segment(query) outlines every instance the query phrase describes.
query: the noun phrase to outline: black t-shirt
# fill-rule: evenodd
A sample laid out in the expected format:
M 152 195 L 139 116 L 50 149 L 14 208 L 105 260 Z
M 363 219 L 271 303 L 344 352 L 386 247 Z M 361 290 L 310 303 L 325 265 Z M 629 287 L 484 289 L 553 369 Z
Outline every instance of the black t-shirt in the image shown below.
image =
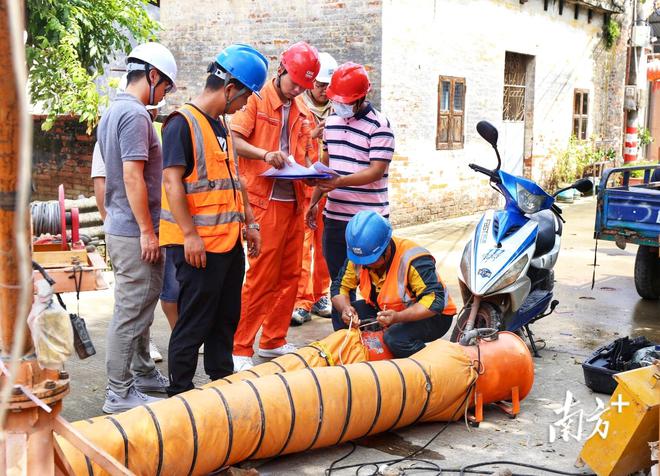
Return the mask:
M 194 166 L 194 161 L 191 131 L 187 121 L 181 114 L 176 114 L 168 120 L 162 130 L 163 150 L 163 168 L 178 166 L 185 166 L 184 178 L 191 174 Z M 203 114 L 210 124 L 214 132 L 223 151 L 227 152 L 226 137 L 226 132 L 220 120 L 212 118 L 194 106 L 199 111 Z M 229 160 L 233 160 L 232 156 Z

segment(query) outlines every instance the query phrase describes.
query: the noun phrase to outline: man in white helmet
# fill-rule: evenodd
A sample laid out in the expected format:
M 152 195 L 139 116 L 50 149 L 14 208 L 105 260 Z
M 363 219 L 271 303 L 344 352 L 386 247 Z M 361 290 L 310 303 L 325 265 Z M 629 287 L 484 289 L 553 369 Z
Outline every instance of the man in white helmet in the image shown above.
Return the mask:
M 143 393 L 151 391 L 164 392 L 169 382 L 159 371 L 149 355 L 148 334 L 163 281 L 163 262 L 159 247 L 158 230 L 160 214 L 162 163 L 161 145 L 146 107 L 158 104 L 175 86 L 177 67 L 173 56 L 169 50 L 158 43 L 146 43 L 137 46 L 127 57 L 127 85 L 124 93 L 118 94 L 101 119 L 97 131 L 99 147 L 106 166 L 105 217 L 104 226 L 107 247 L 115 275 L 115 303 L 113 316 L 107 332 L 106 369 L 109 379 L 103 411 L 111 414 L 158 400 Z
M 298 285 L 296 301 L 291 319 L 291 325 L 298 326 L 310 320 L 313 313 L 323 317 L 331 317 L 331 306 L 328 296 L 330 278 L 327 266 L 323 256 L 322 243 L 323 230 L 322 219 L 322 214 L 325 202 L 324 198 L 319 202 L 317 222 L 318 226 L 315 230 L 306 225 L 305 229 L 301 275 Z M 314 126 L 311 132 L 312 142 L 312 148 L 309 152 L 309 157 L 312 162 L 319 161 L 322 149 L 322 139 L 325 120 L 331 112 L 331 104 L 325 93 L 332 76 L 338 65 L 336 60 L 327 52 L 319 53 L 320 68 L 319 73 L 314 81 L 313 88 L 305 91 L 302 96 L 310 111 L 308 119 Z M 307 188 L 307 201 L 311 198 L 312 188 Z
M 105 205 L 105 190 L 106 172 L 104 160 L 101 154 L 99 143 L 96 142 L 93 150 L 91 170 L 95 199 L 103 222 L 106 216 Z M 169 269 L 167 260 L 165 260 L 165 270 L 163 286 L 163 290 L 161 293 L 161 306 L 172 328 L 176 319 L 176 293 L 178 289 L 176 281 L 171 272 L 167 273 Z M 162 122 L 156 122 L 158 113 L 165 105 L 165 101 L 163 98 L 157 105 L 145 107 L 149 112 L 158 135 L 160 136 Z M 150 356 L 155 362 L 159 362 L 163 360 L 162 355 L 150 337 L 149 342 Z M 127 84 L 127 72 L 120 79 L 116 92 L 118 94 L 125 92 Z

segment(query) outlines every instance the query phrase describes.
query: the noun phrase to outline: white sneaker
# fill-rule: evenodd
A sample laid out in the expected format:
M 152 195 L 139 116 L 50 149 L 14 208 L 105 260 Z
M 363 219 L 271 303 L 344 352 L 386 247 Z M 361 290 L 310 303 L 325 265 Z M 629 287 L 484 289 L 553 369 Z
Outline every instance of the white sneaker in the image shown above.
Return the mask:
M 233 362 L 234 366 L 234 373 L 239 372 L 250 369 L 250 368 L 255 367 L 251 357 L 244 356 L 232 355 Z
M 204 354 L 204 344 L 202 344 L 198 350 L 198 354 Z
M 102 409 L 104 413 L 112 414 L 113 413 L 126 411 L 135 407 L 156 402 L 162 400 L 161 398 L 152 397 L 144 394 L 136 389 L 135 386 L 129 388 L 126 398 L 118 395 L 113 391 L 109 389 L 106 390 L 106 395 L 104 404 Z
M 161 362 L 163 361 L 163 357 L 156 346 L 153 342 L 151 338 L 149 340 L 149 350 L 150 356 L 153 360 L 155 362 Z
M 290 353 L 294 352 L 298 349 L 292 344 L 288 343 L 280 347 L 272 349 L 264 349 L 258 348 L 258 355 L 265 358 L 272 357 L 278 357 Z

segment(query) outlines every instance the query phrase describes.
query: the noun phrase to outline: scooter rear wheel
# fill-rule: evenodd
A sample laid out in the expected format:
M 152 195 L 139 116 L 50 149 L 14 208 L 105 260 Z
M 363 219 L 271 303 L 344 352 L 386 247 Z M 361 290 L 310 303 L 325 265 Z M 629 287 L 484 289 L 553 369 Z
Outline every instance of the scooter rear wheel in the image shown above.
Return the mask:
M 474 328 L 489 328 L 502 330 L 500 315 L 499 310 L 493 304 L 486 302 L 481 302 L 475 319 Z M 470 307 L 465 307 L 459 314 L 450 338 L 450 342 L 458 342 L 462 334 L 470 314 Z

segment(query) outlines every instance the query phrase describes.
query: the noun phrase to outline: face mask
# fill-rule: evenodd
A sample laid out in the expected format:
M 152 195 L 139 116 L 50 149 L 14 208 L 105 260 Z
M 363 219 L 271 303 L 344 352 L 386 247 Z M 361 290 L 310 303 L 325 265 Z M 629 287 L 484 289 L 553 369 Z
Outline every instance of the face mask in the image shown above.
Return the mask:
M 353 108 L 353 104 L 345 104 L 334 101 L 332 101 L 332 106 L 335 113 L 340 117 L 346 119 L 350 118 L 354 116 Z

